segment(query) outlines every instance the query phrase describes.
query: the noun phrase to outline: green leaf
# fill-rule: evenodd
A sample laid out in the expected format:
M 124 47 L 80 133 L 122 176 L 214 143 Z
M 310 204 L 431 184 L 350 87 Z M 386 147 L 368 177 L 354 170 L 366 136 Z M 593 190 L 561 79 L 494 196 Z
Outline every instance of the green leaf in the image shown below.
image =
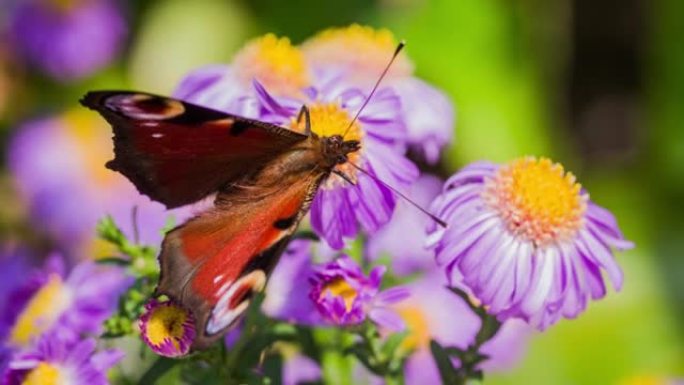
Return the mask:
M 405 332 L 395 333 L 391 334 L 386 340 L 382 347 L 382 352 L 385 356 L 389 357 L 393 357 L 396 355 L 396 351 L 401 344 L 409 334 L 409 331 L 403 331 Z
M 115 256 L 110 256 L 112 257 L 106 257 L 97 259 L 96 262 L 97 264 L 110 265 L 114 265 L 124 267 L 130 266 L 131 262 L 132 261 Z
M 462 385 L 466 383 L 459 377 L 458 373 L 454 367 L 451 358 L 440 344 L 434 340 L 430 340 L 430 349 L 433 356 L 438 367 L 443 384 L 448 385 Z

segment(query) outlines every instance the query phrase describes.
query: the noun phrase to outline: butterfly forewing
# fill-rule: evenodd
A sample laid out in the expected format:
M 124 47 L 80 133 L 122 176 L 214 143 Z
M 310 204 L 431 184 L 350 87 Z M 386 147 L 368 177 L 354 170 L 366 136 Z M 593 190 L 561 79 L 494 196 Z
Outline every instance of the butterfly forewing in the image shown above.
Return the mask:
M 135 184 L 139 191 L 171 208 L 195 202 L 231 183 L 246 177 L 253 171 L 299 142 L 306 140 L 307 136 L 275 125 L 243 118 L 173 99 L 145 93 L 121 91 L 100 91 L 89 93 L 81 100 L 82 104 L 101 113 L 114 128 L 115 158 L 106 165 L 110 168 L 122 173 Z

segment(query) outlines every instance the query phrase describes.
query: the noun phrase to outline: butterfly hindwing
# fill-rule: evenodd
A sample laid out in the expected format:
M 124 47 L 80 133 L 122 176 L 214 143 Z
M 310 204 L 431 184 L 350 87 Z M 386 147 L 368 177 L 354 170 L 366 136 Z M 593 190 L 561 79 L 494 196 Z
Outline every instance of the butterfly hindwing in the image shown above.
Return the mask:
M 270 163 L 251 180 L 251 184 L 238 186 L 222 191 L 217 198 L 215 207 L 188 221 L 170 232 L 165 238 L 160 256 L 161 275 L 157 294 L 165 294 L 194 312 L 197 328 L 197 336 L 192 348 L 197 349 L 205 347 L 216 339 L 240 317 L 248 305 L 252 293 L 260 291 L 264 288 L 267 278 L 307 209 L 318 185 L 329 174 L 324 170 L 318 170 L 310 164 L 297 168 L 312 153 L 303 151 L 298 154 L 283 154 L 279 159 Z M 274 178 L 274 172 L 281 172 L 280 178 Z M 283 175 L 283 169 L 290 171 Z
M 109 168 L 122 173 L 135 184 L 139 191 L 171 208 L 195 202 L 231 183 L 249 177 L 250 173 L 296 144 L 305 140 L 307 136 L 275 125 L 239 117 L 177 100 L 146 93 L 122 91 L 98 91 L 89 93 L 81 100 L 82 104 L 101 113 L 114 128 L 115 158 L 107 164 Z

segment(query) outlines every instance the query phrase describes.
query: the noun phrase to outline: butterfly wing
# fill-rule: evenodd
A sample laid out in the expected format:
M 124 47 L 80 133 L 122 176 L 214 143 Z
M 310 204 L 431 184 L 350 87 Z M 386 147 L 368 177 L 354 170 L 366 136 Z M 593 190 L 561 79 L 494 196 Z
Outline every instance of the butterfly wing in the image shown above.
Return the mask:
M 133 182 L 140 192 L 172 208 L 195 202 L 219 190 L 223 187 L 246 177 L 283 152 L 287 151 L 294 145 L 305 140 L 307 136 L 278 126 L 232 115 L 173 99 L 146 93 L 121 91 L 99 91 L 87 93 L 81 101 L 83 105 L 99 112 L 113 126 L 115 158 L 107 164 L 108 168 L 120 172 Z
M 306 212 L 320 182 L 329 173 L 305 165 L 298 171 L 291 169 L 274 180 L 268 175 L 287 168 L 287 163 L 275 162 L 250 185 L 235 187 L 220 193 L 215 207 L 171 231 L 164 240 L 160 257 L 161 275 L 157 294 L 165 294 L 194 313 L 197 333 L 192 349 L 203 349 L 218 338 L 235 323 L 246 309 L 253 293 L 263 290 L 267 279 L 302 217 Z

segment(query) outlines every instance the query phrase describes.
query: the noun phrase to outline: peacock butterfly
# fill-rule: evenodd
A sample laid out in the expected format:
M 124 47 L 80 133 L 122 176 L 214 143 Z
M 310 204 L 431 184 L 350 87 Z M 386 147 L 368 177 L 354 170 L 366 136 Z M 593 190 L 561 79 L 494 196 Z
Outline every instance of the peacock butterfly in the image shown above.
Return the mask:
M 320 137 L 312 132 L 307 107 L 302 107 L 298 119 L 305 119 L 305 132 L 301 133 L 268 123 L 228 114 L 170 98 L 140 92 L 118 91 L 96 91 L 87 93 L 81 101 L 83 105 L 100 113 L 113 126 L 115 158 L 105 166 L 123 174 L 145 195 L 172 208 L 192 203 L 216 193 L 213 207 L 168 232 L 163 241 L 159 258 L 161 273 L 156 293 L 167 296 L 191 311 L 196 319 L 197 333 L 192 350 L 204 348 L 223 335 L 244 312 L 254 292 L 263 290 L 267 279 L 306 212 L 321 183 L 334 172 L 350 182 L 336 167 L 348 161 L 347 155 L 359 150 L 361 143 L 338 136 Z M 391 60 L 365 102 L 371 97 L 392 62 Z M 401 43 L 393 56 L 392 61 L 402 48 Z

